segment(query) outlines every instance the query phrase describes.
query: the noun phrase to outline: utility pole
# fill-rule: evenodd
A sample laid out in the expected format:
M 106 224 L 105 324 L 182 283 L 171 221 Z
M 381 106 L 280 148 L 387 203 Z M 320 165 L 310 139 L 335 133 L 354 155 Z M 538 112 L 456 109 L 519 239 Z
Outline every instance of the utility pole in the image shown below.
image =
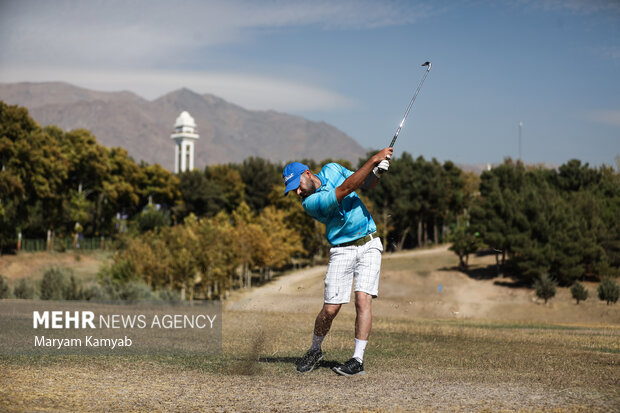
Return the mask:
M 522 161 L 522 129 L 523 123 L 521 120 L 519 123 L 518 143 L 518 160 Z

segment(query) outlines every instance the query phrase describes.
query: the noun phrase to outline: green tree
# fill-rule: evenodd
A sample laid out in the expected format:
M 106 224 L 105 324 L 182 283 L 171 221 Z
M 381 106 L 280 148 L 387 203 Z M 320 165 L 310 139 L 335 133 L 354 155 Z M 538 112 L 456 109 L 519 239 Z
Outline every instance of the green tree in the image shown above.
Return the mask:
M 261 258 L 260 263 L 263 267 L 272 268 L 279 268 L 290 262 L 290 258 L 303 251 L 303 248 L 300 234 L 298 233 L 288 225 L 286 212 L 279 210 L 272 206 L 267 206 L 257 218 L 257 223 L 260 227 L 265 235 L 266 245 L 262 251 L 267 253 Z
M 199 217 L 206 216 L 211 217 L 223 210 L 229 213 L 238 207 L 244 198 L 244 184 L 238 171 L 227 165 L 215 165 L 206 167 L 204 173 L 197 170 L 185 172 L 179 175 L 181 196 L 183 204 L 177 208 L 178 215 L 184 217 L 192 213 Z
M 388 172 L 382 176 L 376 187 L 366 193 L 368 197 L 376 207 L 378 214 L 374 217 L 381 222 L 385 233 L 381 235 L 389 249 L 401 250 L 406 244 L 409 235 L 413 228 L 417 228 L 421 220 L 421 213 L 423 209 L 424 200 L 422 196 L 421 164 L 413 160 L 411 155 L 405 152 L 398 158 L 393 158 Z M 369 152 L 367 157 L 371 156 L 376 152 Z
M 183 207 L 178 210 L 180 216 L 186 216 L 192 213 L 198 216 L 213 215 L 223 208 L 225 202 L 219 186 L 215 187 L 210 185 L 204 173 L 196 170 L 179 173 L 181 198 L 183 202 Z
M 67 161 L 68 169 L 67 177 L 63 182 L 62 195 L 67 201 L 62 208 L 65 212 L 63 220 L 64 226 L 69 233 L 76 221 L 84 224 L 85 234 L 99 234 L 102 230 L 102 222 L 106 222 L 102 212 L 102 207 L 104 183 L 110 175 L 109 154 L 108 150 L 97 143 L 96 139 L 88 130 L 80 129 L 65 133 L 59 128 L 51 126 L 44 128 L 46 132 L 55 137 L 59 143 L 61 152 Z
M 39 126 L 29 115 L 27 110 L 22 107 L 8 105 L 0 100 L 0 227 L 0 252 L 14 248 L 17 240 L 17 231 L 25 228 L 27 217 L 26 201 L 29 195 L 24 180 L 26 176 L 15 163 L 14 158 L 18 152 L 18 142 L 27 141 L 30 135 L 38 130 Z
M 154 205 L 148 205 L 144 210 L 135 217 L 135 221 L 138 228 L 141 232 L 143 232 L 165 227 L 170 226 L 171 222 L 170 213 L 160 208 L 158 208 Z
M 242 179 L 240 172 L 229 165 L 213 165 L 206 167 L 204 172 L 209 185 L 214 187 L 218 190 L 223 202 L 222 207 L 229 213 L 236 209 L 244 201 L 245 193 L 245 185 Z M 218 209 L 216 213 L 220 211 Z
M 576 301 L 578 305 L 580 301 L 585 301 L 588 297 L 589 293 L 587 289 L 581 283 L 577 282 L 576 281 L 570 289 L 572 297 L 576 300 Z
M 14 142 L 25 139 L 33 132 L 39 129 L 38 125 L 30 116 L 26 108 L 15 105 L 8 105 L 4 102 L 0 100 L 0 139 L 5 139 L 9 141 Z M 0 160 L 4 166 L 9 158 L 0 157 Z
M 253 212 L 260 212 L 267 204 L 267 196 L 274 185 L 279 184 L 282 180 L 282 168 L 273 164 L 267 160 L 259 157 L 249 157 L 243 161 L 242 165 L 230 165 L 239 171 L 242 180 L 245 187 L 245 193 L 244 200 Z
M 462 226 L 456 228 L 456 229 L 450 238 L 452 244 L 449 249 L 454 252 L 459 258 L 459 264 L 462 269 L 467 269 L 468 265 L 468 260 L 469 254 L 475 253 L 481 248 L 482 244 L 479 238 L 467 228 Z
M 133 269 L 137 277 L 142 279 L 149 287 L 158 288 L 167 286 L 171 289 L 174 283 L 170 279 L 171 273 L 169 268 L 170 256 L 170 251 L 167 246 L 164 238 L 159 232 L 153 231 L 148 231 L 139 236 L 129 239 L 126 246 L 121 252 L 117 259 L 126 259 L 133 263 Z
M 17 217 L 17 227 L 21 227 L 25 235 L 42 236 L 50 229 L 62 225 L 63 183 L 68 173 L 68 163 L 64 157 L 56 140 L 44 131 L 37 129 L 29 134 L 27 138 L 16 141 L 13 145 L 13 155 L 8 161 L 6 168 L 13 177 L 17 177 L 23 186 L 24 193 L 16 207 L 22 212 Z M 37 206 L 46 212 L 35 221 L 29 221 L 29 216 L 33 215 L 32 207 L 37 208 Z M 41 226 L 33 226 L 34 222 Z
M 139 172 L 135 185 L 142 201 L 142 205 L 151 202 L 171 207 L 179 200 L 181 195 L 179 189 L 179 178 L 158 164 L 150 164 L 140 163 Z
M 195 232 L 198 238 L 198 245 L 200 250 L 196 257 L 198 268 L 200 272 L 200 278 L 198 286 L 208 298 L 221 298 L 225 296 L 228 289 L 232 287 L 232 282 L 231 278 L 236 264 L 236 258 L 231 247 L 233 240 L 232 234 L 233 230 L 229 216 L 225 211 L 221 211 L 219 214 L 211 218 L 204 218 L 196 222 Z
M 194 289 L 198 274 L 198 266 L 197 257 L 199 253 L 198 237 L 192 228 L 196 225 L 187 221 L 196 219 L 192 215 L 186 219 L 186 224 L 168 228 L 165 234 L 166 243 L 169 251 L 171 251 L 169 258 L 169 266 L 172 277 L 172 288 L 181 291 L 181 299 L 186 299 L 193 300 L 195 291 Z
M 108 158 L 109 176 L 102 182 L 103 190 L 101 195 L 97 199 L 97 203 L 100 208 L 102 216 L 105 222 L 109 222 L 114 215 L 120 211 L 124 212 L 130 216 L 134 215 L 139 212 L 140 205 L 147 205 L 148 193 L 145 197 L 144 192 L 139 191 L 140 184 L 144 185 L 147 179 L 143 171 L 128 155 L 127 150 L 120 148 L 111 148 L 108 152 Z
M 158 165 L 136 164 L 122 148 L 106 148 L 98 144 L 95 137 L 89 131 L 82 129 L 66 132 L 55 126 L 40 128 L 29 116 L 25 109 L 0 103 L 0 205 L 0 249 L 14 249 L 18 231 L 22 232 L 24 237 L 45 237 L 49 229 L 61 236 L 71 233 L 77 221 L 83 226 L 85 236 L 95 236 L 115 233 L 115 217 L 119 214 L 134 216 L 150 203 L 163 205 L 166 210 L 175 206 L 180 198 L 178 178 Z
M 423 158 L 419 157 L 417 162 L 422 162 L 422 168 L 423 172 L 422 177 L 423 186 L 422 197 L 425 201 L 423 205 L 425 206 L 422 211 L 422 223 L 425 224 L 423 228 L 424 245 L 427 245 L 431 236 L 434 244 L 440 243 L 439 229 L 443 227 L 444 220 L 448 218 L 449 214 L 449 208 L 452 196 L 452 184 L 451 180 L 443 166 L 434 158 L 429 162 L 425 162 Z M 449 168 L 453 169 L 452 174 L 456 171 L 456 167 L 452 164 Z M 455 194 L 455 203 L 457 198 Z M 432 234 L 430 232 L 432 228 Z
M 598 295 L 600 300 L 605 301 L 608 305 L 611 303 L 616 303 L 620 297 L 620 286 L 611 278 L 607 277 L 602 280 L 598 287 Z
M 28 115 L 25 109 L 14 106 L 9 106 L 0 101 L 0 216 L 0 252 L 14 248 L 17 241 L 17 233 L 16 228 L 22 228 L 25 217 L 22 199 L 25 195 L 25 188 L 16 170 L 9 169 L 8 165 L 15 152 L 15 141 L 26 138 L 29 133 L 37 128 L 36 124 Z
M 521 163 L 515 164 L 508 158 L 503 164 L 482 173 L 480 187 L 480 201 L 471 210 L 471 223 L 473 230 L 481 234 L 482 241 L 496 251 L 496 260 L 498 271 L 505 266 L 507 256 L 514 252 L 515 240 L 521 247 L 524 240 L 518 238 L 528 224 L 527 219 L 519 210 L 520 198 L 519 192 L 523 189 L 525 171 Z
M 68 211 L 69 215 L 68 220 L 73 223 L 78 222 L 87 223 L 92 221 L 93 211 L 94 207 L 92 202 L 87 199 L 86 194 L 82 191 L 68 190 L 68 198 L 70 206 Z
M 246 288 L 251 287 L 251 270 L 265 264 L 265 257 L 270 254 L 266 235 L 262 227 L 256 223 L 256 216 L 247 204 L 243 203 L 231 215 L 234 231 L 234 241 L 232 245 L 235 255 L 241 267 L 241 273 L 239 276 L 239 286 Z
M 544 299 L 545 305 L 549 299 L 555 296 L 557 288 L 557 283 L 547 274 L 543 274 L 535 281 L 534 286 L 537 297 Z
M 580 160 L 573 159 L 559 167 L 559 172 L 557 176 L 557 183 L 560 188 L 565 191 L 573 191 L 575 192 L 594 187 L 599 184 L 601 177 L 600 173 L 597 170 L 589 168 L 588 164 L 582 165 Z
M 467 174 L 450 161 L 446 161 L 443 165 L 444 184 L 446 188 L 447 204 L 447 208 L 442 213 L 442 220 L 444 224 L 448 224 L 452 222 L 459 224 L 458 220 L 461 215 L 471 203 L 473 193 L 467 192 L 471 190 L 466 185 L 471 176 Z

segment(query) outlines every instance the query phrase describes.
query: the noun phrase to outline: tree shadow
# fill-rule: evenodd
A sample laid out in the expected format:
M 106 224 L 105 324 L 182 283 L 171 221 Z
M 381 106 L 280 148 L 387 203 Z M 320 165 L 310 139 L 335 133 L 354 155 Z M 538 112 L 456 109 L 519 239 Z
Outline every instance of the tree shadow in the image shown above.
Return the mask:
M 494 284 L 500 286 L 511 288 L 531 288 L 531 286 L 529 282 L 522 280 L 516 280 L 509 278 L 507 279 L 494 281 Z
M 510 271 L 510 266 L 506 265 L 502 274 L 498 275 L 497 272 L 497 264 L 489 264 L 491 265 L 481 267 L 469 268 L 465 269 L 459 266 L 439 268 L 440 271 L 457 271 L 465 274 L 469 277 L 475 280 L 495 280 L 493 285 L 496 285 L 511 288 L 530 288 L 531 284 L 529 281 L 517 279 L 511 276 Z
M 281 363 L 297 365 L 301 358 L 297 357 L 260 357 L 257 362 L 264 363 Z M 316 368 L 330 368 L 335 367 L 341 365 L 339 362 L 330 360 L 321 360 Z
M 469 267 L 466 269 L 459 266 L 445 267 L 438 269 L 441 271 L 454 271 L 461 272 L 465 274 L 469 277 L 473 279 L 480 280 L 488 280 L 493 279 L 497 277 L 497 269 L 495 264 L 484 267 L 477 267 L 475 268 Z

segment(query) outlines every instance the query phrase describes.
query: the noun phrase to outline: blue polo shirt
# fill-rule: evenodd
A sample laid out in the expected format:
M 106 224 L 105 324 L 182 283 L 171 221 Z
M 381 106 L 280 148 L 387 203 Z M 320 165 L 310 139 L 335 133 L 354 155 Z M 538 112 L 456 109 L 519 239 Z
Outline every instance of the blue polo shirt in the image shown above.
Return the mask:
M 370 214 L 357 194 L 353 191 L 338 203 L 335 192 L 335 188 L 341 185 L 353 172 L 336 163 L 329 163 L 323 167 L 317 176 L 322 184 L 313 194 L 305 198 L 301 203 L 308 214 L 320 222 L 326 225 L 326 237 L 330 244 L 336 245 L 356 240 L 376 231 L 376 226 Z

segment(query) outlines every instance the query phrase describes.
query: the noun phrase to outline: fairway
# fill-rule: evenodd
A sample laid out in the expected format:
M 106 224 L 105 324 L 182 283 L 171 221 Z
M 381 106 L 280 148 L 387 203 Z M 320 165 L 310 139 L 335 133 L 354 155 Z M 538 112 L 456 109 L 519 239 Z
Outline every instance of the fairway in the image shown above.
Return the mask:
M 365 360 L 367 376 L 348 378 L 337 376 L 329 368 L 352 357 L 354 310 L 352 303 L 343 308 L 323 346 L 325 357 L 319 369 L 302 375 L 295 372 L 295 361 L 309 346 L 314 318 L 322 303 L 322 266 L 278 278 L 271 284 L 249 291 L 235 293 L 223 308 L 223 354 L 206 356 L 111 356 L 3 357 L 0 361 L 0 411 L 417 411 L 492 411 L 607 412 L 620 410 L 620 311 L 617 305 L 608 306 L 598 300 L 591 284 L 590 298 L 577 306 L 564 288 L 546 305 L 536 301 L 532 290 L 506 286 L 507 278 L 476 280 L 456 270 L 457 258 L 444 248 L 384 256 L 379 298 L 373 303 L 375 318 Z M 493 264 L 493 257 L 477 257 L 470 260 L 474 268 Z

